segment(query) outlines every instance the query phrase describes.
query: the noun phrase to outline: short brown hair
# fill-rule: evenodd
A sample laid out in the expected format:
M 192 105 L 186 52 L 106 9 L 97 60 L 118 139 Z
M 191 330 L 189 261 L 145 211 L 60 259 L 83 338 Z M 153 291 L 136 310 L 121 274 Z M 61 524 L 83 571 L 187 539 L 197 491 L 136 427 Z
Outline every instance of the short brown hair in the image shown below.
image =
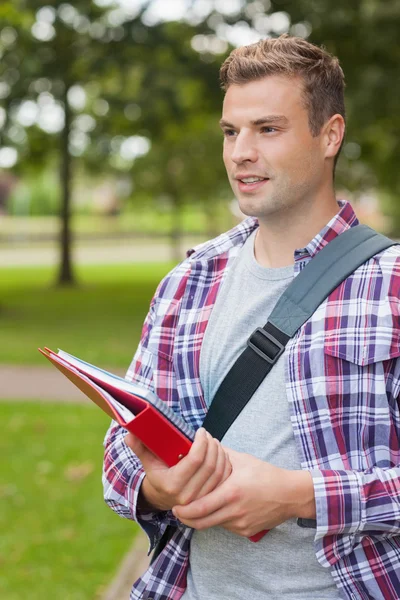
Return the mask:
M 256 43 L 233 50 L 220 69 L 220 77 L 222 88 L 226 91 L 230 85 L 236 84 L 240 85 L 272 75 L 282 75 L 292 77 L 298 76 L 302 78 L 304 87 L 303 95 L 305 106 L 308 112 L 310 132 L 314 137 L 319 134 L 324 123 L 335 114 L 341 114 L 345 119 L 344 89 L 345 85 L 343 72 L 336 57 L 328 53 L 325 49 L 312 44 L 302 38 L 294 37 L 285 34 L 275 39 L 263 39 Z

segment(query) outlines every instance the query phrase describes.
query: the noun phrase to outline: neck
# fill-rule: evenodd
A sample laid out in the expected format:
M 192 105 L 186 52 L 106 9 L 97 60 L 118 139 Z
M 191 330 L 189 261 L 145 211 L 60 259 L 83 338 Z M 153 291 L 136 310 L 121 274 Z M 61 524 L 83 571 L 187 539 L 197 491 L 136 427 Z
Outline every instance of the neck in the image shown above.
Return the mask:
M 259 228 L 257 232 L 254 249 L 257 262 L 262 266 L 273 268 L 288 266 L 294 263 L 294 250 L 305 247 L 338 212 L 339 208 L 334 193 L 328 201 L 315 203 L 311 206 L 306 206 L 285 209 L 267 217 L 259 219 Z

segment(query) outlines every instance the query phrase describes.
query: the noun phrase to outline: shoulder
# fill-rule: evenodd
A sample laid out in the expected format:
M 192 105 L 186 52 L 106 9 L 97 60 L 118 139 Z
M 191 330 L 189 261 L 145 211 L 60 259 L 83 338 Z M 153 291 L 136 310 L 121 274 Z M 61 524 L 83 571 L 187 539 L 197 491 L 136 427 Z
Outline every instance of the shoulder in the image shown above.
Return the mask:
M 198 245 L 188 251 L 187 256 L 191 261 L 213 259 L 235 248 L 243 246 L 246 240 L 253 231 L 258 227 L 258 222 L 256 218 L 248 217 L 235 227 L 227 231 L 212 239 Z
M 371 278 L 387 280 L 400 277 L 400 244 L 394 242 L 394 245 L 380 251 L 367 260 L 362 264 L 353 272 L 353 276 L 360 279 L 367 278 Z
M 400 275 L 400 271 L 398 271 L 400 262 L 400 243 L 392 246 L 384 250 L 377 254 L 373 257 L 375 261 L 379 264 L 384 271 L 394 272 Z
M 190 277 L 195 285 L 200 284 L 200 280 L 205 276 L 209 276 L 218 271 L 224 268 L 229 258 L 236 255 L 254 229 L 259 226 L 257 220 L 253 218 L 247 218 L 238 225 L 230 230 L 212 239 L 202 243 L 189 250 L 185 259 L 171 270 L 161 281 L 157 289 L 152 303 L 158 303 L 161 301 L 177 301 L 182 297 L 188 281 Z
M 400 245 L 394 245 L 376 254 L 356 269 L 348 279 L 351 289 L 350 295 L 358 298 L 362 298 L 373 304 L 390 302 L 391 306 L 391 311 L 395 310 L 400 312 Z M 347 286 L 346 281 L 342 285 Z
M 400 304 L 400 245 L 397 244 L 381 252 L 373 257 L 373 259 L 378 268 L 378 272 L 382 283 L 382 287 L 385 292 L 386 296 L 395 300 L 396 304 Z

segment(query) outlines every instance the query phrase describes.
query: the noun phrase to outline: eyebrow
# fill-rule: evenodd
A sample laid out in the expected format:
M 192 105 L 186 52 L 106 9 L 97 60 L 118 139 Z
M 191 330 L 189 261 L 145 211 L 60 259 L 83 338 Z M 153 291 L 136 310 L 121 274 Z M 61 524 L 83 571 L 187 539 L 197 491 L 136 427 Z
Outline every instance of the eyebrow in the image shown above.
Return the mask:
M 255 120 L 251 121 L 251 126 L 258 126 L 268 124 L 274 124 L 287 125 L 289 121 L 285 116 L 281 115 L 268 115 Z M 235 127 L 233 124 L 223 119 L 219 121 L 221 127 L 225 127 L 234 129 Z

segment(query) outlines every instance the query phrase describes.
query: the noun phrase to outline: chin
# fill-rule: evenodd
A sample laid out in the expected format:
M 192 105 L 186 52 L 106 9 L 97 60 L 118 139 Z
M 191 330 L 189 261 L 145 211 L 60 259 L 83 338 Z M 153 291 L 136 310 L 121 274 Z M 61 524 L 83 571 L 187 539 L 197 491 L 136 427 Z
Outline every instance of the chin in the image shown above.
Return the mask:
M 238 199 L 239 208 L 242 213 L 247 216 L 255 217 L 264 216 L 275 213 L 280 208 L 265 199 L 257 202 L 246 199 Z
M 265 203 L 261 206 L 252 205 L 244 203 L 239 204 L 239 208 L 242 214 L 249 217 L 254 217 L 260 220 L 266 222 L 270 219 L 275 218 L 280 215 L 280 218 L 283 218 L 286 211 L 286 207 L 282 205 L 274 204 L 270 204 L 266 205 Z
M 257 217 L 260 211 L 255 208 L 240 202 L 238 204 L 238 213 L 244 216 L 245 217 Z

